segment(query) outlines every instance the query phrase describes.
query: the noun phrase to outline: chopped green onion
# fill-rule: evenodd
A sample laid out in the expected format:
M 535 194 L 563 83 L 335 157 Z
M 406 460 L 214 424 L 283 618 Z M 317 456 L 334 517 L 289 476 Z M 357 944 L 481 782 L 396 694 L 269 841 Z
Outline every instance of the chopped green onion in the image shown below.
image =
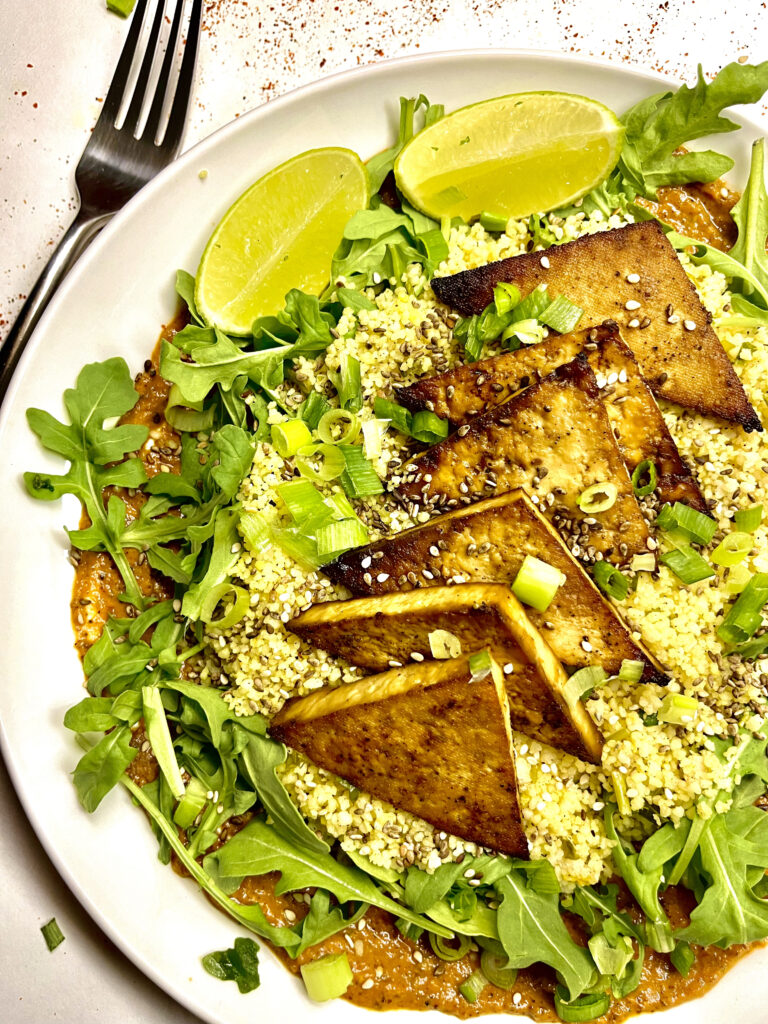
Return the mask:
M 498 233 L 504 232 L 509 218 L 497 213 L 483 211 L 480 215 L 479 220 L 481 225 L 486 231 Z
M 739 564 L 730 569 L 727 579 L 724 579 L 723 587 L 728 594 L 732 596 L 738 595 L 744 590 L 752 575 L 748 567 L 743 564 Z
M 283 503 L 295 522 L 301 523 L 326 511 L 323 497 L 314 485 L 308 479 L 297 479 L 276 486 L 274 490 Z
M 637 497 L 644 497 L 654 492 L 658 482 L 658 473 L 656 465 L 653 460 L 647 459 L 640 462 L 635 468 L 631 476 L 631 480 L 634 492 Z
M 332 408 L 326 397 L 319 392 L 312 390 L 300 407 L 299 412 L 300 417 L 307 423 L 311 430 L 316 430 L 322 417 Z
M 471 655 L 469 659 L 469 667 L 471 674 L 471 682 L 475 682 L 481 680 L 491 673 L 492 668 L 491 657 L 488 650 L 482 650 Z
M 516 307 L 513 313 L 513 323 L 531 319 L 540 319 L 540 315 L 551 305 L 546 284 L 540 284 L 523 299 Z
M 388 421 L 384 419 L 375 419 L 362 422 L 363 446 L 365 457 L 370 460 L 378 459 L 382 452 L 382 445 L 383 437 L 388 425 Z
M 343 455 L 345 462 L 345 469 L 341 476 L 341 482 L 347 495 L 351 497 L 360 498 L 383 493 L 384 489 L 383 485 L 370 462 L 366 459 L 360 446 L 339 445 L 338 449 Z
M 356 518 L 355 510 L 344 494 L 341 491 L 337 490 L 324 499 L 325 506 L 329 508 L 337 519 L 341 519 Z
M 322 563 L 318 555 L 316 543 L 314 538 L 306 535 L 303 527 L 293 526 L 285 528 L 277 528 L 272 530 L 272 536 L 275 544 L 289 557 L 305 568 L 311 570 L 319 568 Z
M 505 282 L 501 282 L 494 287 L 494 304 L 499 315 L 503 316 L 508 313 L 520 303 L 521 297 L 519 289 L 513 284 Z
M 335 444 L 343 443 L 350 444 L 354 443 L 360 432 L 360 420 L 355 414 L 346 409 L 332 409 L 324 414 L 318 424 L 317 432 L 321 440 L 326 443 Z
M 688 942 L 683 941 L 679 941 L 669 955 L 670 960 L 675 968 L 682 977 L 686 978 L 696 958 Z
M 359 411 L 362 405 L 361 370 L 359 360 L 352 356 L 345 353 L 341 356 L 340 367 L 338 373 L 329 372 L 329 377 L 337 391 L 340 407 L 354 412 Z
M 642 571 L 649 572 L 655 571 L 656 567 L 656 556 L 650 552 L 634 555 L 630 563 L 630 567 L 633 571 L 638 572 Z
M 608 678 L 606 671 L 601 666 L 585 666 L 571 675 L 564 689 L 564 693 L 566 700 L 570 706 L 575 706 L 579 700 L 588 695 L 601 683 Z
M 623 659 L 618 674 L 618 680 L 637 682 L 641 679 L 645 668 L 645 662 L 637 660 Z
M 617 770 L 610 773 L 610 778 L 615 800 L 620 814 L 628 817 L 631 813 L 631 807 L 627 793 L 626 779 L 623 773 Z
M 251 511 L 243 511 L 238 524 L 239 530 L 249 548 L 255 553 L 265 550 L 271 544 L 270 532 L 267 522 L 260 513 Z
M 185 794 L 185 787 L 177 760 L 160 691 L 157 686 L 142 686 L 142 713 L 145 725 L 147 738 L 155 758 L 175 798 L 179 799 Z
M 227 629 L 241 621 L 249 608 L 249 594 L 246 589 L 223 581 L 209 590 L 203 600 L 200 611 L 200 621 L 216 629 Z M 218 618 L 214 618 L 214 614 L 222 600 L 231 595 L 233 596 L 233 601 L 223 615 Z
M 369 539 L 368 531 L 363 523 L 356 518 L 332 522 L 317 528 L 316 538 L 318 555 L 324 562 L 329 562 L 346 551 L 364 545 Z
M 460 985 L 458 991 L 468 1003 L 474 1004 L 483 990 L 487 986 L 488 982 L 481 970 L 476 970 Z
M 630 734 L 627 728 L 623 727 L 609 734 L 604 737 L 606 743 L 618 741 L 626 739 L 630 737 Z
M 390 421 L 392 426 L 402 433 L 410 436 L 412 417 L 411 413 L 404 407 L 392 401 L 377 396 L 374 400 L 374 413 L 377 418 Z
M 676 529 L 678 525 L 677 519 L 674 513 L 672 505 L 667 503 L 662 507 L 657 516 L 655 523 L 657 530 L 668 531 Z
M 759 504 L 744 510 L 740 510 L 735 513 L 734 520 L 737 530 L 749 533 L 754 533 L 762 522 L 763 508 L 762 504 Z
M 699 544 L 706 545 L 710 543 L 717 529 L 717 524 L 712 518 L 680 502 L 676 502 L 671 507 L 668 503 L 662 508 L 656 520 L 656 527 L 661 530 L 679 530 L 689 539 Z
M 296 455 L 295 463 L 300 475 L 310 480 L 318 482 L 327 482 L 333 480 L 342 475 L 346 467 L 346 461 L 342 452 L 337 446 L 324 443 L 316 443 L 300 447 Z
M 752 637 L 762 625 L 761 611 L 768 598 L 768 573 L 756 573 L 749 581 L 724 618 L 717 632 L 719 638 L 729 644 L 742 643 Z
M 133 10 L 136 0 L 106 0 L 106 7 L 111 11 L 125 18 L 129 16 Z
M 513 989 L 517 979 L 517 969 L 506 966 L 509 958 L 504 955 L 500 956 L 487 949 L 481 952 L 481 971 L 490 983 L 497 988 L 506 991 Z
M 401 918 L 397 918 L 394 922 L 395 926 L 402 936 L 411 942 L 416 943 L 423 933 L 424 929 L 405 919 Z
M 743 561 L 749 553 L 754 543 L 754 539 L 751 533 L 745 532 L 731 532 L 721 541 L 712 552 L 710 557 L 715 564 L 727 567 L 734 567 Z
M 65 937 L 60 928 L 54 917 L 40 928 L 49 951 L 53 951 L 56 948 L 64 941 Z
M 657 713 L 658 721 L 674 725 L 684 725 L 695 721 L 701 706 L 697 699 L 677 693 L 668 693 L 664 698 Z
M 448 631 L 443 629 L 438 629 L 428 633 L 428 639 L 432 656 L 436 659 L 440 660 L 459 657 L 462 652 L 462 645 L 460 639 Z
M 537 344 L 543 341 L 546 329 L 535 319 L 527 319 L 512 324 L 503 331 L 501 337 L 511 351 L 515 351 L 522 346 L 528 346 Z
M 585 1022 L 592 1021 L 604 1015 L 610 1007 L 611 999 L 607 992 L 587 993 L 572 1001 L 567 1001 L 568 992 L 563 986 L 558 985 L 555 992 L 555 1010 L 560 1019 L 566 1024 L 581 1024 Z
M 714 570 L 698 552 L 687 544 L 677 549 L 672 550 L 659 556 L 659 561 L 666 566 L 687 586 L 715 575 Z
M 173 817 L 173 822 L 181 828 L 186 829 L 192 825 L 207 803 L 209 789 L 200 780 L 192 776 L 186 786 L 185 791 L 174 812 Z
M 560 295 L 538 315 L 539 321 L 559 333 L 564 334 L 574 330 L 583 316 L 583 310 L 564 296 Z
M 658 952 L 670 952 L 674 949 L 675 941 L 672 935 L 671 926 L 668 920 L 655 920 L 647 919 L 645 923 L 646 939 L 647 943 L 650 947 Z M 670 884 L 677 884 L 670 881 Z
M 566 581 L 566 576 L 557 568 L 531 555 L 526 555 L 512 585 L 511 589 L 520 601 L 542 612 L 547 610 L 560 586 Z
M 617 487 L 611 482 L 599 482 L 588 487 L 583 491 L 578 500 L 578 504 L 581 511 L 587 514 L 593 514 L 607 511 L 615 504 L 618 494 Z
M 764 633 L 759 636 L 739 644 L 732 648 L 733 652 L 738 654 L 743 660 L 752 660 L 764 656 L 768 650 L 768 633 Z
M 449 420 L 442 419 L 433 412 L 429 411 L 420 411 L 413 414 L 410 433 L 413 438 L 423 443 L 432 444 L 444 439 L 449 435 Z
M 168 423 L 177 431 L 196 432 L 209 429 L 214 425 L 215 407 L 211 406 L 205 411 L 203 401 L 191 402 L 184 397 L 178 385 L 174 384 L 170 390 L 165 410 L 165 417 Z
M 322 1002 L 339 997 L 344 994 L 353 980 L 353 976 L 346 953 L 326 955 L 302 965 L 300 970 L 309 998 L 317 1002 Z
M 593 565 L 593 576 L 600 589 L 609 596 L 619 601 L 624 601 L 629 591 L 629 580 L 616 568 L 603 559 Z
M 310 431 L 304 420 L 294 419 L 272 425 L 271 432 L 272 445 L 281 457 L 286 458 L 293 456 L 300 448 L 311 443 L 312 439 Z
M 433 951 L 438 958 L 447 962 L 455 962 L 462 959 L 470 949 L 471 944 L 471 940 L 468 936 L 458 935 L 454 938 L 458 941 L 458 945 L 450 945 L 448 940 L 440 936 L 429 933 L 428 938 Z

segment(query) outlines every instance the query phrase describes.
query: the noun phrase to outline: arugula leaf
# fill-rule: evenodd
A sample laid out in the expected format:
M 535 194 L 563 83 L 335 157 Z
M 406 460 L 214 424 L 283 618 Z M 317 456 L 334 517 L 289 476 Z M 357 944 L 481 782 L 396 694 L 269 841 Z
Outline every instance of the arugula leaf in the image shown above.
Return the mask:
M 176 273 L 175 289 L 177 294 L 184 302 L 188 310 L 191 317 L 195 323 L 202 326 L 203 321 L 196 307 L 195 294 L 195 279 L 193 275 L 183 269 L 179 269 Z
M 440 104 L 431 104 L 423 93 L 415 98 L 400 97 L 400 110 L 399 129 L 396 142 L 392 147 L 370 159 L 366 166 L 368 173 L 372 194 L 377 193 L 388 173 L 393 169 L 395 160 L 405 145 L 416 133 L 415 115 L 423 109 L 423 126 L 426 127 L 438 121 L 444 114 L 444 106 Z
M 406 875 L 405 890 L 405 901 L 418 913 L 425 913 L 437 902 L 443 899 L 455 883 L 471 865 L 471 859 L 466 858 L 463 863 L 447 863 L 440 866 L 431 875 L 419 868 L 413 867 L 409 868 Z
M 732 287 L 741 287 L 751 295 L 753 299 L 757 297 L 768 308 L 768 287 L 750 269 L 739 262 L 730 253 L 725 253 L 711 246 L 673 231 L 668 231 L 667 240 L 679 251 L 684 251 L 694 265 L 705 264 L 729 278 L 733 283 Z M 738 299 L 739 295 L 734 295 L 734 299 Z
M 129 725 L 119 727 L 108 733 L 80 759 L 73 773 L 73 781 L 81 804 L 86 811 L 93 812 L 107 794 L 123 777 L 126 769 L 132 762 L 138 753 L 138 749 L 130 746 L 131 732 Z
M 240 937 L 235 939 L 232 948 L 207 954 L 202 958 L 201 963 L 207 973 L 221 980 L 235 981 L 241 994 L 246 994 L 258 988 L 260 984 L 258 964 L 258 945 L 253 939 Z
M 203 603 L 211 588 L 225 581 L 238 558 L 237 549 L 233 552 L 232 548 L 239 543 L 239 535 L 237 529 L 240 513 L 239 505 L 219 509 L 213 523 L 213 543 L 207 568 L 202 578 L 187 589 L 182 600 L 182 614 L 194 620 L 200 619 Z
M 321 308 L 321 303 L 317 296 L 307 294 L 297 289 L 293 289 L 286 294 L 284 310 L 278 316 L 278 320 L 295 331 L 296 335 L 292 342 L 290 357 L 295 358 L 300 355 L 313 358 L 322 353 L 333 341 L 331 330 L 337 322 L 331 313 Z
M 351 911 L 347 917 L 342 906 L 331 906 L 329 893 L 321 889 L 316 891 L 311 900 L 308 913 L 301 923 L 301 941 L 294 956 L 299 956 L 307 949 L 318 944 L 330 936 L 354 924 L 364 915 L 368 908 L 368 903 L 351 904 Z
M 45 448 L 69 460 L 70 468 L 65 475 L 50 475 L 28 472 L 23 475 L 30 496 L 52 501 L 67 493 L 75 495 L 84 505 L 91 522 L 86 530 L 69 532 L 73 545 L 86 544 L 90 550 L 104 550 L 110 554 L 122 577 L 128 597 L 138 607 L 143 607 L 143 599 L 121 543 L 121 536 L 125 527 L 125 505 L 113 495 L 105 509 L 104 489 L 110 486 L 138 487 L 147 477 L 139 459 L 119 460 L 141 447 L 148 435 L 148 427 L 132 424 L 106 427 L 105 422 L 119 417 L 132 409 L 138 400 L 127 365 L 121 357 L 86 365 L 78 376 L 75 388 L 65 391 L 64 401 L 71 423 L 62 423 L 43 410 L 32 408 L 27 411 L 28 423 Z
M 235 496 L 243 479 L 250 470 L 256 446 L 255 440 L 249 432 L 232 424 L 227 424 L 217 430 L 213 437 L 210 457 L 212 461 L 211 476 L 225 497 L 231 499 Z M 166 477 L 172 474 L 161 474 Z
M 513 870 L 496 883 L 496 889 L 502 901 L 498 913 L 498 928 L 499 938 L 509 959 L 509 968 L 522 968 L 538 962 L 548 964 L 558 971 L 568 989 L 571 1000 L 575 999 L 589 987 L 594 973 L 594 966 L 591 958 L 585 949 L 577 944 L 571 936 L 560 913 L 557 891 L 545 894 L 536 889 L 532 881 L 526 881 L 525 872 Z
M 237 379 L 245 374 L 257 384 L 263 382 L 273 387 L 282 381 L 282 362 L 291 350 L 281 347 L 258 350 L 240 348 L 226 335 L 215 328 L 213 341 L 203 340 L 190 341 L 185 347 L 185 353 L 190 357 L 190 361 L 182 360 L 182 351 L 178 344 L 179 334 L 171 341 L 164 341 L 161 349 L 160 372 L 165 379 L 177 385 L 187 401 L 196 402 L 203 401 L 213 387 L 218 385 L 225 390 L 231 389 Z
M 120 720 L 112 714 L 113 698 L 86 697 L 66 712 L 63 722 L 65 727 L 79 733 L 90 732 L 102 732 L 120 724 Z
M 245 876 L 263 874 L 274 871 L 280 872 L 281 878 L 275 890 L 278 895 L 288 891 L 310 887 L 317 887 L 330 892 L 341 902 L 351 901 L 368 903 L 377 906 L 409 921 L 419 927 L 450 937 L 450 931 L 427 921 L 421 916 L 402 906 L 383 893 L 368 875 L 351 866 L 341 864 L 330 855 L 297 848 L 262 820 L 255 818 L 222 847 L 205 858 L 204 867 L 225 891 L 234 893 Z
M 739 262 L 762 287 L 758 292 L 767 306 L 766 295 L 768 288 L 768 258 L 766 254 L 766 239 L 768 235 L 768 197 L 765 184 L 765 139 L 753 142 L 750 172 L 747 186 L 732 212 L 732 216 L 739 230 L 737 241 L 727 255 Z M 748 295 L 756 288 L 749 284 L 744 290 Z

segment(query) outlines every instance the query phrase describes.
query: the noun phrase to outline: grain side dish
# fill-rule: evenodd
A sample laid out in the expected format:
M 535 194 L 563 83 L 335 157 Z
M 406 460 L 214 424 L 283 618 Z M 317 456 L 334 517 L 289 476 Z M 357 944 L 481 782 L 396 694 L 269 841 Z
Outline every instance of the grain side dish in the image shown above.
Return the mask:
M 713 81 L 650 97 L 622 116 L 620 156 L 598 187 L 562 208 L 509 218 L 498 208 L 437 221 L 407 203 L 397 173 L 400 152 L 447 116 L 423 97 L 401 101 L 400 135 L 393 148 L 368 162 L 371 202 L 348 221 L 320 297 L 294 289 L 245 336 L 228 333 L 199 312 L 192 274 L 176 276 L 183 307 L 135 378 L 120 357 L 85 367 L 65 398 L 70 425 L 31 409 L 28 419 L 44 446 L 70 461 L 67 475 L 25 474 L 29 493 L 47 501 L 72 492 L 84 502 L 81 529 L 70 531 L 75 634 L 89 692 L 64 719 L 87 748 L 73 775 L 82 805 L 91 812 L 114 787 L 123 785 L 149 816 L 163 861 L 194 880 L 240 927 L 232 948 L 203 956 L 204 969 L 248 993 L 259 985 L 256 935 L 269 945 L 319 1001 L 341 995 L 364 1008 L 438 1009 L 458 1017 L 501 1011 L 541 1020 L 620 1020 L 703 994 L 738 958 L 768 939 L 768 636 L 762 610 L 768 599 L 768 396 L 768 210 L 761 139 L 741 194 L 723 180 L 732 162 L 714 151 L 685 149 L 696 138 L 737 128 L 720 113 L 728 105 L 757 101 L 768 86 L 768 65 L 727 65 Z

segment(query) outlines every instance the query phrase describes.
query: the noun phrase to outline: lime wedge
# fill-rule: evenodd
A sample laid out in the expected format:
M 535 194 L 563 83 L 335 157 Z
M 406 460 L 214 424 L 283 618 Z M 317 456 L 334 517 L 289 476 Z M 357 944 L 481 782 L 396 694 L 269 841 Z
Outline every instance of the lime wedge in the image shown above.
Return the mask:
M 487 210 L 507 218 L 547 211 L 570 203 L 587 193 L 604 179 L 617 163 L 623 139 L 623 127 L 613 112 L 597 101 L 577 95 L 557 92 L 531 92 L 503 96 L 461 108 L 415 135 L 399 154 L 394 167 L 397 184 L 411 204 L 434 218 L 459 216 L 469 221 Z
M 353 213 L 368 205 L 368 177 L 363 163 L 353 151 L 339 147 L 306 151 L 268 172 L 237 199 L 218 224 L 205 248 L 196 277 L 195 302 L 203 321 L 237 337 L 249 334 L 255 318 L 282 310 L 286 293 L 293 288 L 317 295 L 328 282 L 332 255 L 341 240 L 344 226 Z

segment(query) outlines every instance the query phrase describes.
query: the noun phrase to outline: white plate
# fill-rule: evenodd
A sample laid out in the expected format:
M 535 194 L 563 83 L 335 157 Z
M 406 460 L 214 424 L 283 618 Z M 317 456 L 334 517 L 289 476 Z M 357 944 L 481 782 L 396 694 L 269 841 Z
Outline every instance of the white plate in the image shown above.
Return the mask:
M 4 635 L 0 656 L 0 739 L 17 790 L 35 830 L 69 887 L 108 935 L 155 982 L 204 1019 L 217 1024 L 252 1024 L 255 1015 L 262 1021 L 362 1022 L 365 1012 L 343 1001 L 317 1007 L 304 998 L 301 982 L 292 978 L 268 952 L 262 958 L 262 988 L 247 997 L 205 974 L 198 963 L 202 953 L 229 945 L 240 929 L 156 859 L 156 843 L 142 815 L 132 809 L 124 791 L 112 793 L 93 816 L 81 811 L 68 776 L 80 752 L 60 723 L 65 709 L 82 696 L 82 672 L 74 650 L 68 608 L 72 581 L 62 524 L 75 525 L 78 509 L 28 499 L 20 474 L 27 469 L 61 470 L 59 461 L 44 454 L 26 425 L 24 409 L 37 404 L 63 417 L 61 395 L 85 362 L 122 354 L 136 372 L 175 309 L 173 282 L 176 268 L 194 270 L 209 232 L 236 196 L 267 170 L 306 148 L 333 145 L 353 147 L 365 158 L 388 145 L 395 132 L 398 96 L 422 93 L 452 109 L 494 95 L 534 89 L 567 90 L 599 99 L 618 111 L 667 84 L 659 76 L 554 54 L 497 51 L 442 54 L 407 58 L 337 75 L 271 102 L 206 139 L 158 177 L 113 220 L 66 281 L 41 322 L 0 413 L 2 464 L 3 527 L 0 543 L 0 614 Z M 768 953 L 758 953 L 740 964 L 703 1002 L 684 1005 L 664 1015 L 665 1024 L 738 1019 L 741 1024 L 762 1024 L 768 1002 Z M 717 148 L 737 158 L 734 182 L 744 182 L 749 145 L 760 129 L 737 116 L 746 130 L 717 139 Z M 440 1019 L 437 1012 L 388 1015 L 393 1024 Z

